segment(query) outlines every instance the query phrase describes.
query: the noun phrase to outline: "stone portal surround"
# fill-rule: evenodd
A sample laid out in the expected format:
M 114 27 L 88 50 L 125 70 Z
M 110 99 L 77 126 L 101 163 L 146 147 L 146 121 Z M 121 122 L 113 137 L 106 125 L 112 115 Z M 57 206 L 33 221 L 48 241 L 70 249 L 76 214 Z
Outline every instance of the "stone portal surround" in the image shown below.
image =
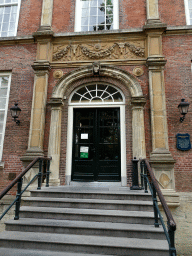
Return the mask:
M 49 142 L 49 148 L 48 153 L 53 159 L 51 163 L 50 170 L 52 172 L 50 182 L 53 181 L 53 184 L 57 183 L 56 179 L 57 180 L 59 176 L 60 149 L 61 135 L 61 111 L 62 101 L 68 88 L 79 79 L 81 79 L 84 77 L 89 77 L 93 75 L 93 69 L 91 65 L 86 67 L 76 70 L 63 76 L 58 82 L 53 91 L 52 96 L 50 103 L 52 107 L 51 112 L 51 118 Z M 133 104 L 132 113 L 133 113 L 132 124 L 134 129 L 133 138 L 134 143 L 133 146 L 133 156 L 145 158 L 146 156 L 145 142 L 144 123 L 144 106 L 145 102 L 140 85 L 134 76 L 120 69 L 115 68 L 110 66 L 101 65 L 100 70 L 100 76 L 111 77 L 118 80 L 128 88 L 132 97 L 132 106 Z

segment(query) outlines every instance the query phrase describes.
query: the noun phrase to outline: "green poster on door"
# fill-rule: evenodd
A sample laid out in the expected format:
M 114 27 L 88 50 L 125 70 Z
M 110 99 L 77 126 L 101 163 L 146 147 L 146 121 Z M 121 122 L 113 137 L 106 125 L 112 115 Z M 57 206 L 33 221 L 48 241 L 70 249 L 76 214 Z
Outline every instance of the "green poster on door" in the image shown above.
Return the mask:
M 82 152 L 80 152 L 80 158 L 88 158 L 88 153 Z
M 80 149 L 80 158 L 88 158 L 88 153 L 89 147 L 87 147 L 81 146 Z

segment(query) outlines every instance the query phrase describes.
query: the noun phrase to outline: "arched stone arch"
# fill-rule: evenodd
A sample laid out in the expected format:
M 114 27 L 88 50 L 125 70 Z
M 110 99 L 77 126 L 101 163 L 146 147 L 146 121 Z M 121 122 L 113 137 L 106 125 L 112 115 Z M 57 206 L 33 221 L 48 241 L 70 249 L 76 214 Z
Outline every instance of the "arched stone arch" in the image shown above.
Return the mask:
M 93 77 L 94 73 L 93 66 L 91 65 L 73 71 L 63 76 L 57 83 L 53 90 L 50 105 L 51 103 L 51 119 L 49 141 L 49 146 L 48 153 L 52 158 L 50 169 L 51 173 L 51 179 L 50 181 L 52 185 L 57 185 L 60 183 L 59 178 L 60 149 L 61 139 L 61 117 L 63 101 L 65 95 L 67 90 L 75 83 L 79 80 L 89 77 Z M 104 65 L 100 65 L 99 70 L 97 76 L 102 77 L 106 77 L 118 80 L 120 83 L 128 88 L 132 99 L 132 131 L 133 129 L 132 139 L 133 157 L 146 157 L 145 148 L 144 118 L 144 114 L 143 112 L 145 101 L 140 84 L 136 78 L 131 74 L 125 71 L 115 67 Z M 125 163 L 122 178 L 122 185 L 126 185 L 127 180 L 126 175 L 126 165 Z M 67 145 L 68 149 L 71 146 Z
M 140 84 L 136 78 L 131 74 L 121 69 L 113 67 L 114 66 L 101 65 L 100 68 L 99 72 L 99 76 L 104 76 L 116 79 L 118 80 L 129 89 L 130 93 L 132 97 L 139 97 L 143 96 L 142 90 Z M 78 69 L 77 69 L 65 75 L 58 81 L 53 90 L 52 97 L 54 99 L 63 98 L 67 89 L 68 89 L 70 85 L 74 83 L 78 80 L 86 77 L 90 77 L 93 76 L 93 66 L 91 65 Z

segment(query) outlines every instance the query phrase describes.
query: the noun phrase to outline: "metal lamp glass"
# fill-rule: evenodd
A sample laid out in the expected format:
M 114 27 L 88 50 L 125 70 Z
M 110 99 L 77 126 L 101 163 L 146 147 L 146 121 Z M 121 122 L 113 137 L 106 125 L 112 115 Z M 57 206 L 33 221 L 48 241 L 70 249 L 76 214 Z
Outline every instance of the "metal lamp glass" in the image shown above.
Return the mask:
M 180 117 L 180 122 L 183 122 L 185 118 L 185 116 L 188 112 L 188 109 L 190 104 L 187 102 L 185 102 L 185 99 L 181 99 L 181 101 L 179 105 L 178 106 L 179 110 L 181 114 L 182 115 L 184 116 Z
M 20 120 L 19 122 L 18 118 L 20 114 L 21 110 L 18 106 L 18 102 L 17 104 L 16 102 L 14 106 L 10 108 L 11 114 L 11 115 L 18 126 L 20 124 Z

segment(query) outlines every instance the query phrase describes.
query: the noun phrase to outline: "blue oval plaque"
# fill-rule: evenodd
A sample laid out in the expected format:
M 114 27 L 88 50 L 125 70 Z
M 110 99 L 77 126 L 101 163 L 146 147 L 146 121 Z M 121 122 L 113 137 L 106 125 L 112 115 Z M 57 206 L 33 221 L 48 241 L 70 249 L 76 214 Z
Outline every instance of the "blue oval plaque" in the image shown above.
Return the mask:
M 177 149 L 184 151 L 192 149 L 191 148 L 190 135 L 188 133 L 184 134 L 179 133 L 176 135 L 177 139 Z

